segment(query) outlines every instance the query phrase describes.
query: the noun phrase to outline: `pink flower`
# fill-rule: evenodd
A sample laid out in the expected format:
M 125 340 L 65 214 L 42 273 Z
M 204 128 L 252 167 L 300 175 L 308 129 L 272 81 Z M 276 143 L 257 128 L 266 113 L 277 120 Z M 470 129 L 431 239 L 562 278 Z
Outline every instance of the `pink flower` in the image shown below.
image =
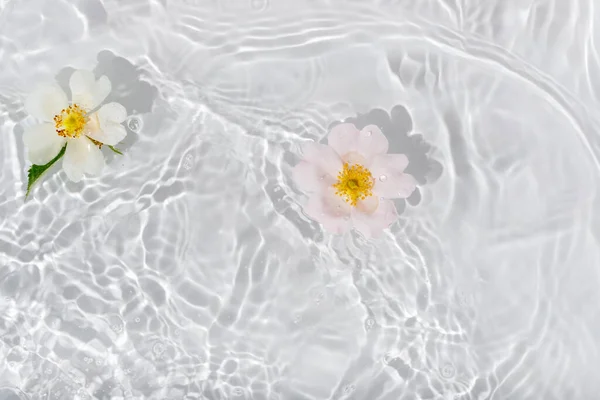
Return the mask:
M 309 217 L 322 224 L 325 229 L 333 233 L 344 233 L 353 227 L 367 238 L 375 237 L 399 218 L 394 203 L 389 199 L 400 198 L 408 198 L 416 188 L 416 181 L 412 175 L 404 173 L 409 161 L 405 154 L 388 154 L 388 141 L 377 126 L 370 125 L 359 131 L 353 124 L 343 123 L 334 127 L 328 135 L 328 145 L 313 142 L 302 145 L 303 160 L 293 169 L 293 178 L 298 187 L 311 195 L 303 210 Z

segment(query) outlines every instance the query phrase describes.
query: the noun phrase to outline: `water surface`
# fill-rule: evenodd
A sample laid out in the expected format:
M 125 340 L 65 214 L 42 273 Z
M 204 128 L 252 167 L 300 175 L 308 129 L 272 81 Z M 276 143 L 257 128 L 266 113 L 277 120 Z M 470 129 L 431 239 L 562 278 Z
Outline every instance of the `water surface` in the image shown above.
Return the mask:
M 600 388 L 596 371 L 600 358 L 600 258 L 597 187 L 598 177 L 600 69 L 598 49 L 600 12 L 592 0 L 387 1 L 291 0 L 75 0 L 0 0 L 0 153 L 0 399 L 245 399 L 268 400 L 337 399 L 373 400 L 452 399 L 534 400 L 595 399 Z M 304 196 L 291 183 L 290 171 L 299 158 L 299 145 L 308 139 L 321 140 L 332 123 L 347 119 L 360 124 L 376 123 L 384 130 L 394 152 L 407 152 L 421 187 L 406 203 L 398 203 L 402 218 L 380 240 L 366 241 L 356 235 L 330 236 L 301 213 Z M 56 168 L 24 203 L 27 162 L 22 142 L 23 100 L 36 85 L 55 79 L 65 85 L 73 68 L 88 68 L 113 80 L 111 100 L 120 101 L 132 116 L 122 158 L 110 153 L 103 176 L 73 184 Z

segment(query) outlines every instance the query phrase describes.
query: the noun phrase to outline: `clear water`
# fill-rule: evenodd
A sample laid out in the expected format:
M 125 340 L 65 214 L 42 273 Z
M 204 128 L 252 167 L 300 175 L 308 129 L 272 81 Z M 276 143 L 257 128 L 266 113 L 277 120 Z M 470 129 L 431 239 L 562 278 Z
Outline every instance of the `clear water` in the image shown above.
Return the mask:
M 594 0 L 347 0 L 0 0 L 0 344 L 0 399 L 225 399 L 288 400 L 321 399 L 391 400 L 406 399 L 584 400 L 598 398 L 597 366 L 600 361 L 599 178 L 600 12 Z M 382 239 L 368 242 L 354 235 L 338 237 L 326 234 L 300 212 L 304 196 L 291 185 L 290 169 L 298 161 L 298 145 L 308 139 L 322 139 L 333 121 L 351 118 L 358 124 L 378 123 L 390 140 L 392 151 L 407 153 L 421 188 L 402 208 L 402 218 Z M 113 95 L 133 115 L 123 157 L 111 156 L 103 176 L 73 185 L 58 169 L 48 175 L 29 201 L 23 202 L 27 165 L 22 141 L 23 99 L 36 85 L 55 78 L 64 84 L 72 68 L 89 68 L 110 77 L 116 89 Z

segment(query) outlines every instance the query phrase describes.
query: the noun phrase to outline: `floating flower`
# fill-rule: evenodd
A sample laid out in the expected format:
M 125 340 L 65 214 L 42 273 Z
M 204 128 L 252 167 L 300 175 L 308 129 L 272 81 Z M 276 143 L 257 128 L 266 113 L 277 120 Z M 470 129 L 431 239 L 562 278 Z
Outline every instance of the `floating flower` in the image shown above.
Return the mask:
M 127 117 L 126 109 L 121 104 L 114 102 L 100 106 L 111 91 L 111 82 L 106 76 L 96 79 L 92 71 L 76 70 L 70 78 L 71 102 L 69 102 L 67 96 L 59 86 L 54 84 L 37 89 L 25 100 L 25 109 L 29 114 L 44 123 L 26 127 L 23 138 L 28 151 L 28 156 L 34 166 L 30 169 L 28 191 L 31 185 L 39 176 L 36 171 L 42 172 L 64 155 L 63 168 L 68 178 L 75 182 L 80 181 L 85 174 L 99 175 L 105 164 L 104 157 L 100 149 L 104 144 L 119 153 L 113 146 L 125 138 L 127 132 L 122 123 Z
M 392 198 L 408 198 L 416 188 L 416 181 L 413 176 L 404 172 L 409 162 L 405 154 L 388 154 L 388 141 L 379 128 L 374 125 L 369 125 L 359 131 L 353 124 L 343 123 L 334 127 L 328 135 L 328 145 L 313 142 L 305 144 L 302 149 L 304 159 L 293 169 L 293 178 L 300 189 L 311 194 L 304 210 L 309 217 L 319 222 L 331 233 L 342 233 L 354 227 L 367 238 L 374 237 L 394 222 L 398 216 Z

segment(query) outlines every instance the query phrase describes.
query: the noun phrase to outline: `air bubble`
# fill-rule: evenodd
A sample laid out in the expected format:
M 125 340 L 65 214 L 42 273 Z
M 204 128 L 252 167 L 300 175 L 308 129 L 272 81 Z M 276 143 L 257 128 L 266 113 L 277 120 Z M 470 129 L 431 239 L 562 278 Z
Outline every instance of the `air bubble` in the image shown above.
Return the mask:
M 141 120 L 137 117 L 131 117 L 128 122 L 128 124 L 127 124 L 130 130 L 134 132 L 138 132 L 140 130 L 141 126 Z
M 442 377 L 448 379 L 452 378 L 455 374 L 455 369 L 453 365 L 449 363 L 447 364 L 446 364 L 442 367 L 440 372 L 441 372 Z
M 193 166 L 194 162 L 194 158 L 192 154 L 187 154 L 184 158 L 183 164 L 183 168 L 187 170 L 190 170 Z
M 138 322 L 138 324 L 141 320 L 139 317 L 137 318 L 135 318 L 135 322 Z
M 159 342 L 158 342 L 154 344 L 153 348 L 153 352 L 157 355 L 161 355 L 165 350 L 165 346 L 163 343 Z
M 242 396 L 244 394 L 244 390 L 241 388 L 237 387 L 232 390 L 232 394 L 235 396 Z
M 346 385 L 343 390 L 346 395 L 350 394 L 355 391 L 355 386 L 353 385 Z

